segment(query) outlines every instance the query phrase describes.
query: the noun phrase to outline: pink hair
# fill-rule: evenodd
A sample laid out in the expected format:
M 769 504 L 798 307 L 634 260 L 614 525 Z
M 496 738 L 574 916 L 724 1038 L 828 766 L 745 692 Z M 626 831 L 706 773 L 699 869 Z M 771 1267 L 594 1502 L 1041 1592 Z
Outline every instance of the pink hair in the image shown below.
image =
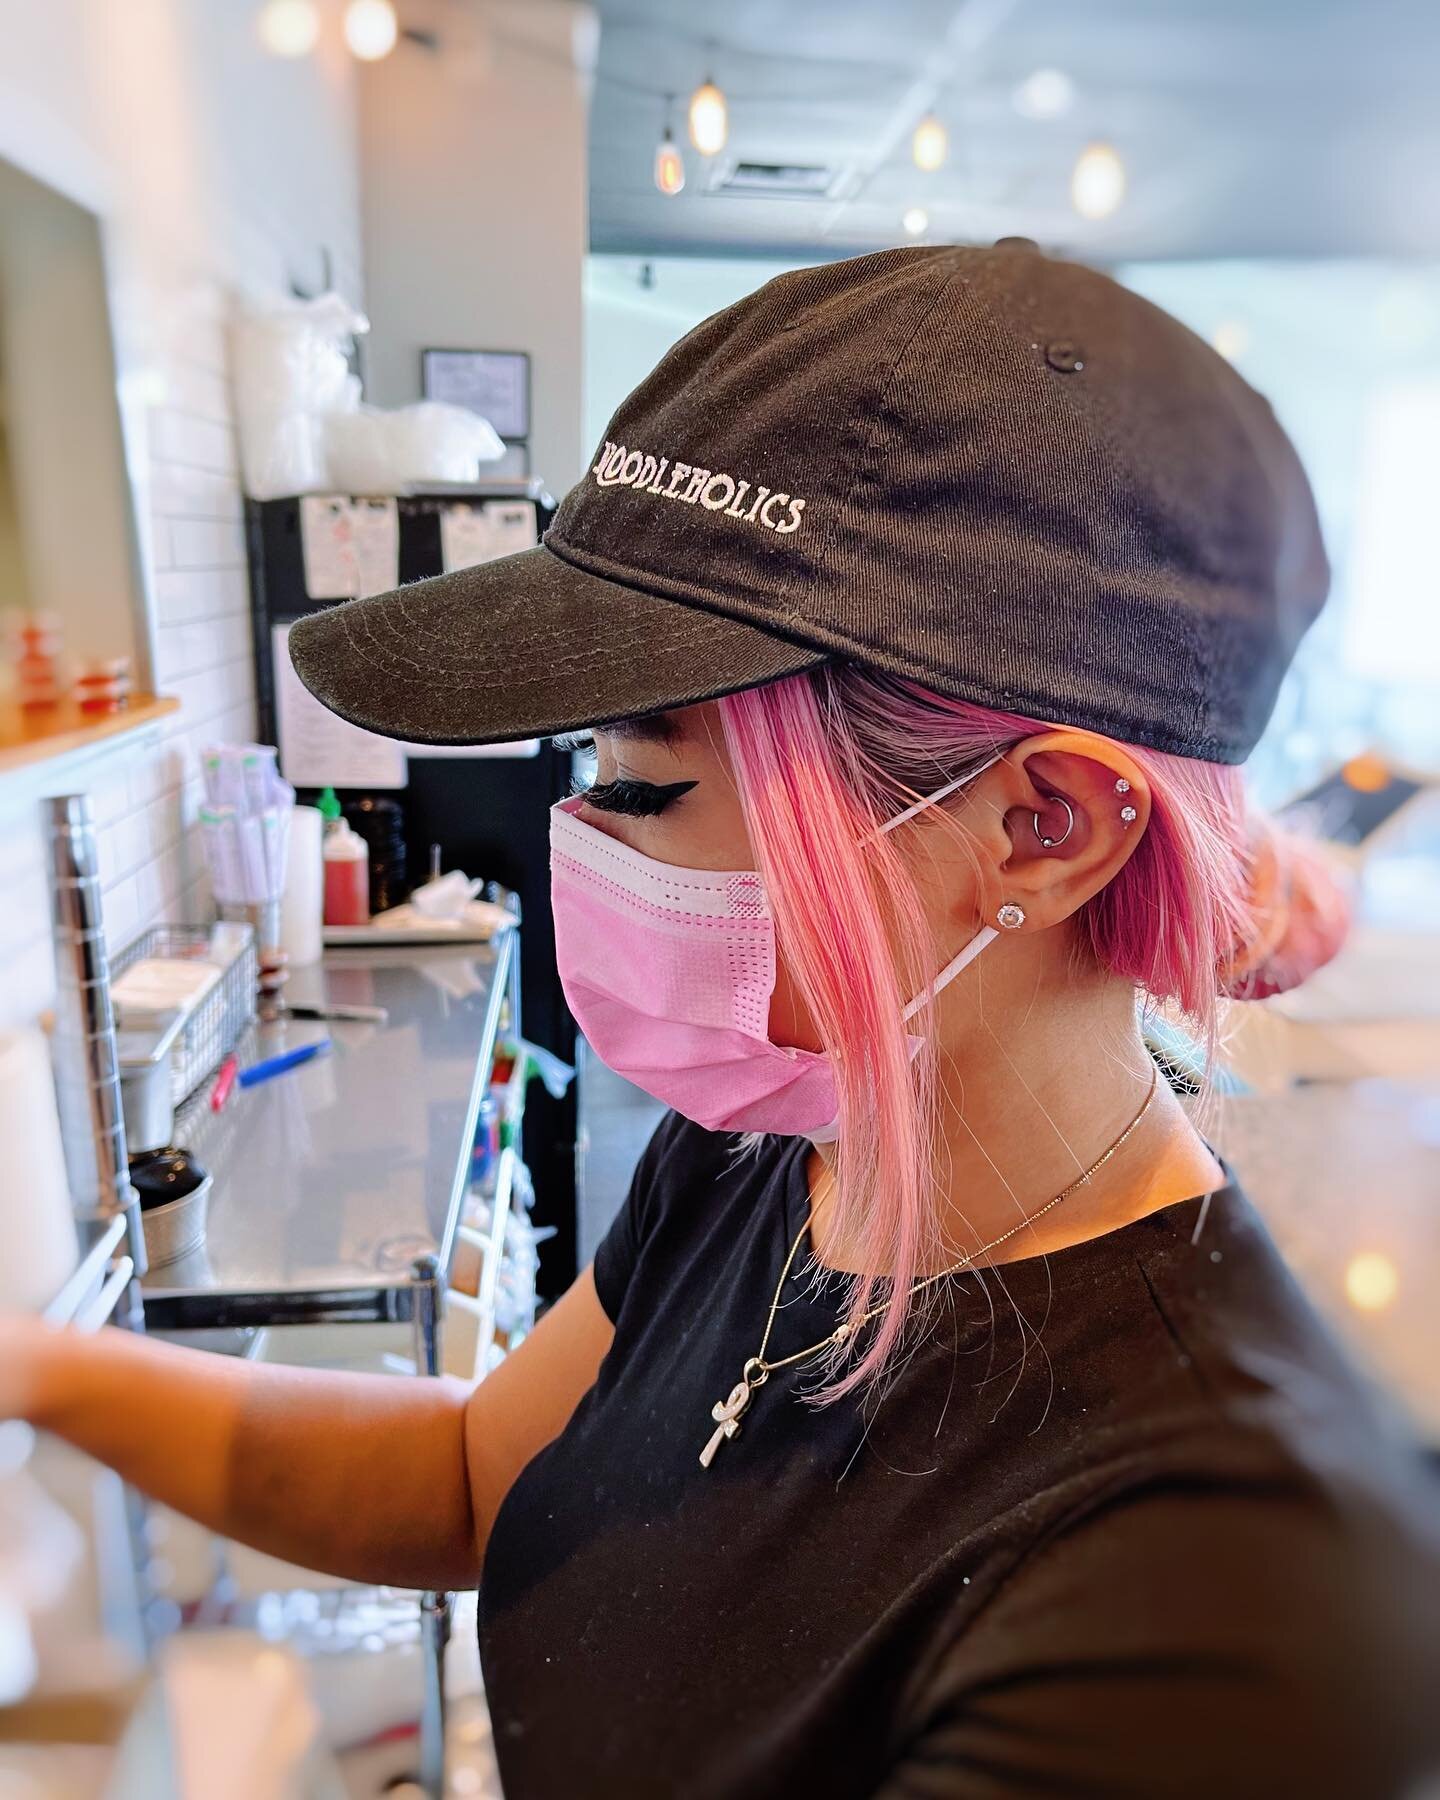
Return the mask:
M 935 945 L 913 877 L 889 836 L 862 840 L 906 805 L 1051 724 L 942 696 L 908 681 L 837 663 L 721 700 L 720 712 L 746 821 L 775 917 L 780 952 L 838 1074 L 840 1133 L 835 1149 L 835 1227 L 845 1242 L 859 1244 L 867 1269 L 887 1271 L 898 1299 L 883 1312 L 863 1354 L 816 1397 L 823 1402 L 876 1383 L 902 1342 L 913 1274 L 940 1245 L 932 1195 L 934 1046 L 911 1062 L 908 1035 L 901 1010 L 955 948 Z M 1173 1001 L 1190 1017 L 1209 1057 L 1216 1043 L 1220 996 L 1277 991 L 1328 958 L 1343 937 L 1346 908 L 1320 866 L 1247 813 L 1240 770 L 1126 745 L 1152 790 L 1149 825 L 1121 870 L 1076 916 L 1077 950 L 1156 1001 Z M 847 1315 L 853 1322 L 883 1297 L 875 1274 L 853 1277 Z M 848 1359 L 838 1351 L 826 1367 L 832 1377 Z

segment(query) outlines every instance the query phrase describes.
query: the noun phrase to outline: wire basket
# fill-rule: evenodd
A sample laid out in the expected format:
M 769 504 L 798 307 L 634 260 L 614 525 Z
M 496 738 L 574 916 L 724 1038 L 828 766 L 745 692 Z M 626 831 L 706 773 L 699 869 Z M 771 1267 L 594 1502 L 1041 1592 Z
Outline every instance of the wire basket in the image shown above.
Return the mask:
M 172 1099 L 177 1107 L 217 1069 L 255 1015 L 255 1000 L 258 984 L 258 962 L 253 929 L 247 924 L 229 922 L 210 927 L 159 925 L 146 932 L 111 961 L 112 978 L 116 978 L 137 961 L 153 958 L 212 962 L 222 969 L 221 977 L 189 1014 L 171 1050 Z

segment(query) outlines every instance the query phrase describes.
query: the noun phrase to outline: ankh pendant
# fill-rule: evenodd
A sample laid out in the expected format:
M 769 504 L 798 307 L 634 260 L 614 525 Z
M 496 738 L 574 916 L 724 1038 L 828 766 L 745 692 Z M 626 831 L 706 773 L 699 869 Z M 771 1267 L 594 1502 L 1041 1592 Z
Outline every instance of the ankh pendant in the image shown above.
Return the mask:
M 715 1403 L 710 1416 L 719 1423 L 698 1457 L 702 1467 L 709 1468 L 720 1445 L 726 1438 L 735 1436 L 740 1429 L 739 1418 L 749 1404 L 751 1393 L 750 1381 L 743 1379 L 735 1385 L 726 1401 Z

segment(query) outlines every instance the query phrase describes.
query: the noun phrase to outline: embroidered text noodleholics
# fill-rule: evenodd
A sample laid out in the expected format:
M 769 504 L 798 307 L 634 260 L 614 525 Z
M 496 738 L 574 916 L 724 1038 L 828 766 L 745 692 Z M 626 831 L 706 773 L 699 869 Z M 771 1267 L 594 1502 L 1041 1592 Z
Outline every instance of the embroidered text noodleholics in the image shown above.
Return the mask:
M 591 473 L 600 488 L 623 485 L 663 498 L 703 507 L 750 524 L 759 524 L 783 536 L 799 530 L 806 501 L 761 485 L 720 472 L 634 450 L 607 441 Z

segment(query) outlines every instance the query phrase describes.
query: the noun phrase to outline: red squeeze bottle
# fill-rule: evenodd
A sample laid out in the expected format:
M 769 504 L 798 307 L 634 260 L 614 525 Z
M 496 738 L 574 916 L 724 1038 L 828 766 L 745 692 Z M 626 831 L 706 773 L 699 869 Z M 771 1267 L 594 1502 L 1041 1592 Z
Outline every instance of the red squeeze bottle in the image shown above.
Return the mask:
M 342 821 L 336 824 L 325 836 L 323 850 L 324 872 L 324 895 L 323 918 L 326 926 L 356 926 L 369 922 L 369 867 L 368 848 L 363 839 Z

